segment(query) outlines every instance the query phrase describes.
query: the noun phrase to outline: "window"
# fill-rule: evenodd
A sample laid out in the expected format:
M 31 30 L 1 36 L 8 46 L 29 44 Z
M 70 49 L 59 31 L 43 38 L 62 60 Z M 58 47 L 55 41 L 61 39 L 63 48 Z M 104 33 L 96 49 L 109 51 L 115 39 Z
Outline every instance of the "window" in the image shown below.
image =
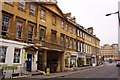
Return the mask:
M 78 51 L 80 51 L 80 42 L 78 40 Z
M 72 50 L 72 39 L 70 39 L 70 47 Z
M 7 36 L 8 34 L 8 28 L 9 30 L 11 20 L 10 17 L 4 16 L 3 15 L 2 26 L 2 36 Z
M 70 26 L 70 31 L 72 34 L 72 26 Z
M 67 36 L 66 39 L 66 48 L 69 48 L 69 44 Z
M 54 42 L 52 41 L 57 42 L 56 39 L 56 34 L 57 32 L 53 30 L 51 30 L 51 41 Z
M 79 30 L 77 28 L 77 36 L 79 36 Z
M 29 25 L 28 34 L 28 41 L 32 41 L 33 39 L 34 27 L 34 26 Z
M 52 24 L 55 25 L 56 25 L 56 16 L 53 15 L 52 18 Z
M 41 41 L 45 40 L 45 35 L 46 29 L 42 27 L 40 29 L 40 40 L 43 40 Z
M 76 40 L 74 40 L 74 49 L 77 49 L 76 42 Z
M 30 13 L 34 15 L 36 14 L 36 6 L 32 4 L 30 6 Z
M 80 36 L 82 39 L 82 31 L 80 31 Z
M 73 31 L 76 36 L 76 28 L 74 28 L 74 31 Z
M 19 63 L 20 61 L 20 49 L 16 49 L 15 47 L 14 54 L 14 63 Z
M 25 10 L 25 1 L 20 1 L 19 3 L 19 7 L 20 9 Z
M 62 21 L 61 24 L 61 28 L 64 28 L 64 21 Z
M 61 45 L 64 46 L 64 36 L 65 35 L 61 34 Z
M 21 39 L 22 37 L 22 31 L 23 23 L 20 21 L 18 21 L 16 27 L 17 25 L 16 33 L 16 37 L 17 39 Z
M 41 11 L 41 19 L 46 20 L 46 12 L 43 8 Z
M 66 31 L 68 31 L 68 24 L 66 24 Z
M 6 47 L 2 47 L 1 45 L 0 50 L 0 63 L 5 63 L 6 53 Z
M 5 0 L 5 2 L 9 4 L 13 4 L 13 0 Z

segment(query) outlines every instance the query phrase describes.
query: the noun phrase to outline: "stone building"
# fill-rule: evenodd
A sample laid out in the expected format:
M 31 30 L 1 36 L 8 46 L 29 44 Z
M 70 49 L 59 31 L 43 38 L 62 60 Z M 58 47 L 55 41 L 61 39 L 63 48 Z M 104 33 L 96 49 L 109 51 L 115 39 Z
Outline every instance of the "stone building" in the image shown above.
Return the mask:
M 105 45 L 101 46 L 100 53 L 103 57 L 104 55 L 104 60 L 107 61 L 110 59 L 115 60 L 119 60 L 118 49 L 118 44 L 113 44 L 111 45 L 107 44 L 103 44 Z
M 50 68 L 51 72 L 57 72 L 64 71 L 66 67 L 69 68 L 78 66 L 77 62 L 78 58 L 83 60 L 84 61 L 84 65 L 92 65 L 92 63 L 95 63 L 96 58 L 99 54 L 100 45 L 99 44 L 100 40 L 93 33 L 93 27 L 86 29 L 82 26 L 77 23 L 76 22 L 75 17 L 71 17 L 71 13 L 63 13 L 61 9 L 58 6 L 56 0 L 51 0 L 49 1 L 45 0 L 38 2 L 21 2 L 18 0 L 18 2 L 2 2 L 2 10 L 0 14 L 1 14 L 2 21 L 1 25 L 2 27 L 1 31 L 0 46 L 0 55 L 2 55 L 2 57 L 0 57 L 0 65 L 4 66 L 5 65 L 11 65 L 24 66 L 25 63 L 26 65 L 26 70 L 28 71 L 45 70 L 46 68 Z

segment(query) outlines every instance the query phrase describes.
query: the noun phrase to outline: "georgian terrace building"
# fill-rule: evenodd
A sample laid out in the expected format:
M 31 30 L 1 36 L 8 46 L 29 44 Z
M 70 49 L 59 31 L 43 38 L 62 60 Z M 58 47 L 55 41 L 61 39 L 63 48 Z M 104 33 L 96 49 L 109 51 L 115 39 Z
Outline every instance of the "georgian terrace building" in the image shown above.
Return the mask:
M 120 58 L 119 59 L 118 48 L 118 44 L 113 44 L 111 45 L 107 44 L 103 44 L 105 45 L 101 46 L 100 52 L 101 56 L 104 56 L 104 60 L 107 61 L 110 59 L 115 60 L 119 60 Z
M 25 66 L 24 64 L 26 64 L 26 69 L 28 71 L 45 70 L 45 68 L 50 68 L 50 72 L 64 71 L 66 67 L 69 68 L 78 66 L 77 61 L 78 57 L 79 58 L 83 59 L 84 63 L 84 65 L 92 65 L 93 62 L 94 64 L 96 60 L 96 56 L 98 56 L 99 52 L 99 44 L 100 40 L 94 35 L 93 34 L 93 27 L 86 29 L 82 26 L 76 23 L 75 18 L 76 17 L 71 17 L 71 13 L 68 13 L 64 14 L 60 8 L 58 6 L 55 0 L 38 2 L 21 2 L 18 0 L 18 2 L 2 2 L 2 10 L 0 14 L 2 15 L 2 21 L 1 26 L 2 24 L 0 43 L 0 55 L 3 57 L 0 57 L 0 65 L 4 66 L 5 65 L 12 65 Z

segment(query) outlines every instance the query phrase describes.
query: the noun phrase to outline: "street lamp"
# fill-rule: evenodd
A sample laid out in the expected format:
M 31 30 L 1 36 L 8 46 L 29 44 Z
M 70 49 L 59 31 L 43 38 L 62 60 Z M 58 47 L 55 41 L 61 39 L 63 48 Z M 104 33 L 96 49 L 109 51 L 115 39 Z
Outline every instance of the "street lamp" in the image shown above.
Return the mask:
M 107 14 L 105 15 L 108 16 L 109 16 L 113 14 L 118 14 L 119 17 L 119 11 L 116 12 Z
M 120 7 L 120 3 L 119 1 L 119 6 L 118 7 L 119 11 L 112 13 L 106 14 L 106 16 L 109 16 L 113 14 L 117 14 L 118 16 L 118 53 L 120 57 L 120 13 L 119 15 Z

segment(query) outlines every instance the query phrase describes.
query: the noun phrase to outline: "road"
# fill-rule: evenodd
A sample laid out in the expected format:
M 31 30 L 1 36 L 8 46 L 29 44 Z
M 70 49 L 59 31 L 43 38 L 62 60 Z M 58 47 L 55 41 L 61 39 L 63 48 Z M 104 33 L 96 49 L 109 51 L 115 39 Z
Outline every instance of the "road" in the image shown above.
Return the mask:
M 116 67 L 116 63 L 107 63 L 103 65 L 103 66 L 90 69 L 80 71 L 77 73 L 73 74 L 60 77 L 58 78 L 117 78 L 118 76 L 118 68 Z

